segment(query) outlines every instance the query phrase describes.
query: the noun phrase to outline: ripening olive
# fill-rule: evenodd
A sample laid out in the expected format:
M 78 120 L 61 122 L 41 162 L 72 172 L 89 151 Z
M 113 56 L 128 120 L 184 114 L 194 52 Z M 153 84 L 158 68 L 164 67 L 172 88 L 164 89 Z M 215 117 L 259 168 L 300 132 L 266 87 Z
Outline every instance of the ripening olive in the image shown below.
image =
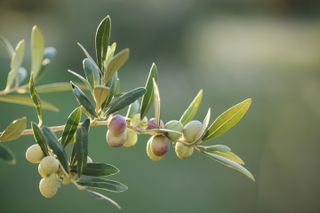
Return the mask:
M 47 198 L 51 198 L 56 194 L 58 189 L 57 178 L 56 174 L 52 174 L 49 176 L 41 179 L 41 180 L 39 184 L 39 188 L 40 192 L 43 196 Z
M 46 177 L 52 174 L 57 172 L 59 168 L 59 161 L 52 156 L 47 156 L 41 160 L 39 165 L 38 167 L 38 171 L 41 176 L 45 178 Z
M 170 121 L 165 124 L 165 128 L 171 130 L 177 131 L 178 132 L 182 132 L 183 130 L 183 126 L 181 122 L 176 120 L 172 120 Z M 180 137 L 182 135 L 175 133 L 168 133 L 167 135 L 170 140 L 173 141 L 177 141 Z
M 168 152 L 170 144 L 168 137 L 161 135 L 155 135 L 157 136 L 153 136 L 149 139 L 151 140 L 150 145 L 150 147 L 153 153 L 157 156 L 162 156 Z
M 119 147 L 123 146 L 123 145 L 125 142 L 127 138 L 127 131 L 126 131 L 119 135 L 114 135 L 113 132 L 112 132 L 108 130 L 106 134 L 106 140 L 108 144 L 112 147 Z
M 42 151 L 40 146 L 38 144 L 34 144 L 30 146 L 26 151 L 26 159 L 31 163 L 39 163 L 44 156 L 44 155 L 43 151 Z
M 194 148 L 192 146 L 188 146 L 182 143 L 178 142 L 177 142 L 175 146 L 175 151 L 178 158 L 182 160 L 188 159 L 193 153 Z
M 133 130 L 128 128 L 127 131 L 127 138 L 124 144 L 122 145 L 125 147 L 130 147 L 134 146 L 137 142 L 138 138 L 137 133 Z
M 160 124 L 158 127 L 157 120 L 154 118 L 150 118 L 152 119 L 149 119 L 147 127 L 149 129 L 153 129 L 164 128 L 164 124 L 162 120 L 160 120 Z
M 150 145 L 152 140 L 150 138 L 149 140 L 146 147 L 146 151 L 147 155 L 149 158 L 150 159 L 154 161 L 158 161 L 162 159 L 164 157 L 162 156 L 156 156 L 151 149 Z
M 126 126 L 127 126 L 125 117 L 124 117 L 120 115 L 114 115 L 110 120 L 108 126 L 110 133 L 111 131 L 114 136 L 119 136 L 123 134 L 126 130 Z
M 192 142 L 197 139 L 197 135 L 198 135 L 202 128 L 202 123 L 200 121 L 196 120 L 192 120 L 184 126 L 183 131 L 183 135 L 186 141 L 188 142 Z

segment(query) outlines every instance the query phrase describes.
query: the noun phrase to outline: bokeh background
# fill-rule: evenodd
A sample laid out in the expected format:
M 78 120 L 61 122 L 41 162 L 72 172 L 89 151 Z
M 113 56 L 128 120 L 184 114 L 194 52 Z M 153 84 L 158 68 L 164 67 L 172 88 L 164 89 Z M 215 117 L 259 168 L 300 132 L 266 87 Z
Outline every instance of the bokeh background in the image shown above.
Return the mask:
M 214 117 L 234 104 L 248 97 L 253 97 L 253 105 L 244 119 L 228 133 L 211 142 L 228 145 L 246 161 L 246 165 L 258 180 L 254 183 L 242 175 L 198 154 L 186 161 L 179 161 L 172 150 L 161 162 L 150 162 L 145 153 L 145 143 L 148 138 L 142 137 L 138 145 L 131 149 L 111 149 L 105 143 L 105 127 L 93 128 L 90 135 L 90 154 L 95 161 L 112 163 L 121 169 L 121 173 L 113 178 L 127 184 L 130 188 L 127 192 L 119 194 L 106 193 L 122 205 L 122 212 L 150 212 L 154 213 L 167 212 L 184 213 L 193 212 L 246 213 L 250 212 L 269 213 L 320 212 L 319 196 L 320 192 L 320 143 L 319 139 L 320 111 L 320 5 L 319 1 L 279 0 L 173 0 L 169 1 L 73 0 L 0 0 L 0 33 L 15 44 L 23 37 L 29 42 L 32 25 L 37 24 L 45 35 L 47 46 L 57 47 L 58 54 L 42 83 L 56 81 L 68 81 L 75 78 L 66 72 L 69 68 L 82 74 L 81 61 L 85 57 L 75 42 L 80 42 L 93 54 L 95 29 L 102 18 L 109 13 L 112 18 L 112 41 L 117 41 L 119 48 L 130 47 L 132 56 L 119 74 L 123 91 L 144 84 L 151 63 L 156 61 L 160 74 L 160 89 L 162 101 L 163 121 L 178 118 L 200 88 L 204 89 L 204 100 L 197 119 L 202 119 L 208 107 L 213 107 Z M 62 187 L 54 199 L 46 200 L 39 193 L 37 167 L 26 162 L 24 155 L 25 149 L 34 142 L 31 136 L 6 144 L 15 152 L 18 163 L 15 167 L 0 161 L 0 213 L 77 212 L 119 212 L 116 208 L 70 186 Z M 45 120 L 48 125 L 60 125 L 77 103 L 70 92 L 42 95 L 61 108 L 61 113 L 45 112 Z M 13 119 L 26 114 L 29 119 L 37 119 L 32 108 L 1 103 L 0 129 L 4 128 Z M 5 51 L 0 49 L 0 85 L 4 86 L 9 64 Z M 30 54 L 27 55 L 26 67 L 30 66 Z

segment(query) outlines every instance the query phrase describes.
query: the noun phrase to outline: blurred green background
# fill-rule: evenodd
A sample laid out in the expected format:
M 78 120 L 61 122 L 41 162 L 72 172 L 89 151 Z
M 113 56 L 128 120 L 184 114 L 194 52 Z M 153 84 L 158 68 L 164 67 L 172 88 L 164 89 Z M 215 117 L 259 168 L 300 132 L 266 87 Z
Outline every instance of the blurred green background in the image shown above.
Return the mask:
M 160 74 L 160 86 L 163 121 L 178 118 L 200 88 L 204 89 L 204 100 L 197 119 L 202 119 L 208 107 L 213 107 L 214 117 L 234 104 L 248 97 L 253 97 L 253 104 L 248 114 L 233 130 L 212 142 L 227 144 L 247 162 L 246 166 L 255 176 L 257 181 L 253 183 L 244 176 L 196 153 L 189 161 L 179 161 L 172 150 L 161 162 L 150 162 L 145 153 L 146 137 L 141 137 L 138 145 L 131 149 L 112 149 L 105 144 L 105 127 L 93 128 L 90 135 L 90 154 L 95 161 L 112 163 L 121 169 L 121 173 L 113 178 L 129 185 L 129 191 L 119 194 L 106 194 L 121 204 L 124 212 L 156 212 L 202 212 L 237 213 L 258 212 L 265 213 L 320 212 L 320 180 L 319 134 L 320 116 L 320 2 L 310 0 L 265 0 L 261 1 L 245 0 L 174 0 L 170 1 L 72 0 L 65 1 L 53 0 L 0 0 L 0 33 L 15 44 L 24 37 L 29 42 L 32 25 L 37 24 L 45 35 L 47 46 L 57 47 L 58 54 L 42 83 L 46 82 L 75 80 L 66 70 L 71 69 L 82 74 L 81 61 L 85 57 L 75 42 L 80 42 L 93 54 L 95 30 L 99 22 L 105 15 L 110 14 L 112 19 L 112 41 L 117 41 L 119 49 L 127 47 L 131 48 L 131 57 L 119 74 L 123 91 L 144 84 L 151 63 L 156 61 Z M 34 142 L 32 137 L 25 137 L 7 144 L 15 153 L 19 164 L 13 167 L 0 161 L 0 213 L 77 212 L 119 212 L 115 207 L 95 199 L 85 192 L 80 192 L 72 186 L 62 187 L 52 200 L 44 199 L 38 191 L 39 177 L 37 173 L 37 167 L 26 162 L 24 155 L 25 149 Z M 77 104 L 70 92 L 42 95 L 61 108 L 61 113 L 45 112 L 45 120 L 47 125 L 58 125 L 65 121 L 68 114 Z M 15 118 L 26 114 L 29 120 L 36 119 L 34 110 L 26 107 L 0 103 L 1 116 L 0 129 L 4 128 Z M 0 54 L 0 86 L 4 88 L 9 62 L 2 48 Z M 30 67 L 30 53 L 25 63 L 26 67 Z

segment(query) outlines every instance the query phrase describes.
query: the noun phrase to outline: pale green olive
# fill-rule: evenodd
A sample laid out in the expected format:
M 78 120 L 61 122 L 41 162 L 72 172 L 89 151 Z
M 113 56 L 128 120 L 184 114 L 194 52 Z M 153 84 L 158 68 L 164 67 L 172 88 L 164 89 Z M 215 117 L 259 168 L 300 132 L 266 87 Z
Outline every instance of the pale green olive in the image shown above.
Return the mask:
M 38 171 L 41 176 L 45 178 L 46 177 L 57 172 L 59 168 L 59 161 L 52 156 L 47 156 L 41 160 L 39 165 L 38 167 Z
M 43 151 L 42 151 L 40 146 L 38 144 L 34 144 L 30 146 L 26 151 L 26 159 L 31 163 L 39 163 L 42 159 L 44 156 L 44 155 Z
M 127 138 L 124 144 L 122 145 L 125 147 L 131 147 L 135 145 L 136 145 L 138 138 L 136 131 L 133 130 L 128 128 L 127 131 Z
M 182 160 L 185 160 L 192 156 L 194 148 L 192 146 L 188 146 L 182 143 L 178 142 L 177 142 L 175 146 L 175 152 L 178 158 Z
M 58 187 L 57 178 L 56 174 L 51 174 L 50 176 L 43 178 L 40 180 L 39 187 L 40 192 L 43 196 L 47 198 L 51 198 L 57 193 Z
M 183 131 L 183 135 L 186 141 L 188 142 L 192 142 L 197 139 L 197 137 L 202 128 L 202 123 L 200 121 L 196 120 L 192 120 L 184 126 Z
M 183 128 L 183 126 L 181 122 L 176 120 L 172 120 L 170 121 L 165 124 L 165 128 L 171 130 L 175 130 L 173 131 L 181 132 L 182 134 Z M 170 133 L 170 131 L 167 135 L 170 140 L 172 141 L 176 141 L 180 138 L 181 134 L 173 133 Z

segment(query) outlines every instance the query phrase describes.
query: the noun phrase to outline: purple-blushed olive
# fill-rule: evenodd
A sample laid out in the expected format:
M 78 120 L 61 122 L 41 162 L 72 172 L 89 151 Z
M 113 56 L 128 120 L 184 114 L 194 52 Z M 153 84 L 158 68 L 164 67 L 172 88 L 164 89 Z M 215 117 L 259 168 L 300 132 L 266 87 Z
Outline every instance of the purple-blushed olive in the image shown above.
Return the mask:
M 164 124 L 162 120 L 160 120 L 160 124 L 158 127 L 157 120 L 155 118 L 151 118 L 150 120 L 149 118 L 147 129 L 153 129 L 164 128 Z
M 114 135 L 109 129 L 106 134 L 106 140 L 108 144 L 112 147 L 122 147 L 125 142 L 127 138 L 127 133 L 125 130 L 122 134 L 118 135 Z
M 109 130 L 114 136 L 118 136 L 122 134 L 126 131 L 127 125 L 125 117 L 124 117 L 120 115 L 114 115 L 110 120 L 108 126 Z
M 168 152 L 170 144 L 170 140 L 166 136 L 162 135 L 155 135 L 157 136 L 152 136 L 150 140 L 151 140 L 150 147 L 153 153 L 157 156 L 162 156 Z
M 27 160 L 31 163 L 38 163 L 43 159 L 44 155 L 43 151 L 42 151 L 40 146 L 38 144 L 34 144 L 32 145 L 26 150 L 26 154 L 25 155 Z
M 165 128 L 171 130 L 173 130 L 179 132 L 183 133 L 182 132 L 183 130 L 183 126 L 181 122 L 176 120 L 170 120 L 172 121 L 168 121 L 165 125 Z M 180 138 L 181 134 L 173 133 L 170 133 L 170 131 L 167 135 L 170 140 L 172 141 L 176 141 Z
M 124 144 L 122 145 L 125 147 L 131 147 L 135 145 L 136 145 L 138 138 L 136 131 L 133 130 L 128 128 L 127 131 L 127 138 Z
M 194 148 L 191 146 L 189 146 L 179 142 L 178 141 L 175 145 L 175 152 L 178 158 L 182 160 L 185 160 L 192 156 Z
M 57 172 L 59 168 L 59 161 L 55 158 L 52 156 L 47 156 L 41 160 L 39 165 L 38 167 L 38 171 L 41 176 L 42 177 L 46 177 Z
M 152 139 L 151 141 L 151 137 L 148 142 L 146 147 L 146 151 L 147 155 L 149 158 L 150 159 L 154 161 L 158 161 L 162 159 L 164 157 L 162 156 L 156 156 L 151 149 L 151 146 L 150 146 Z
M 186 141 L 188 142 L 192 142 L 197 139 L 197 137 L 203 126 L 201 122 L 197 120 L 192 120 L 184 126 L 183 131 L 183 135 Z
M 57 176 L 56 174 L 52 174 L 49 176 L 41 179 L 41 180 L 39 184 L 39 188 L 40 192 L 43 196 L 47 198 L 51 198 L 56 194 L 58 189 Z

